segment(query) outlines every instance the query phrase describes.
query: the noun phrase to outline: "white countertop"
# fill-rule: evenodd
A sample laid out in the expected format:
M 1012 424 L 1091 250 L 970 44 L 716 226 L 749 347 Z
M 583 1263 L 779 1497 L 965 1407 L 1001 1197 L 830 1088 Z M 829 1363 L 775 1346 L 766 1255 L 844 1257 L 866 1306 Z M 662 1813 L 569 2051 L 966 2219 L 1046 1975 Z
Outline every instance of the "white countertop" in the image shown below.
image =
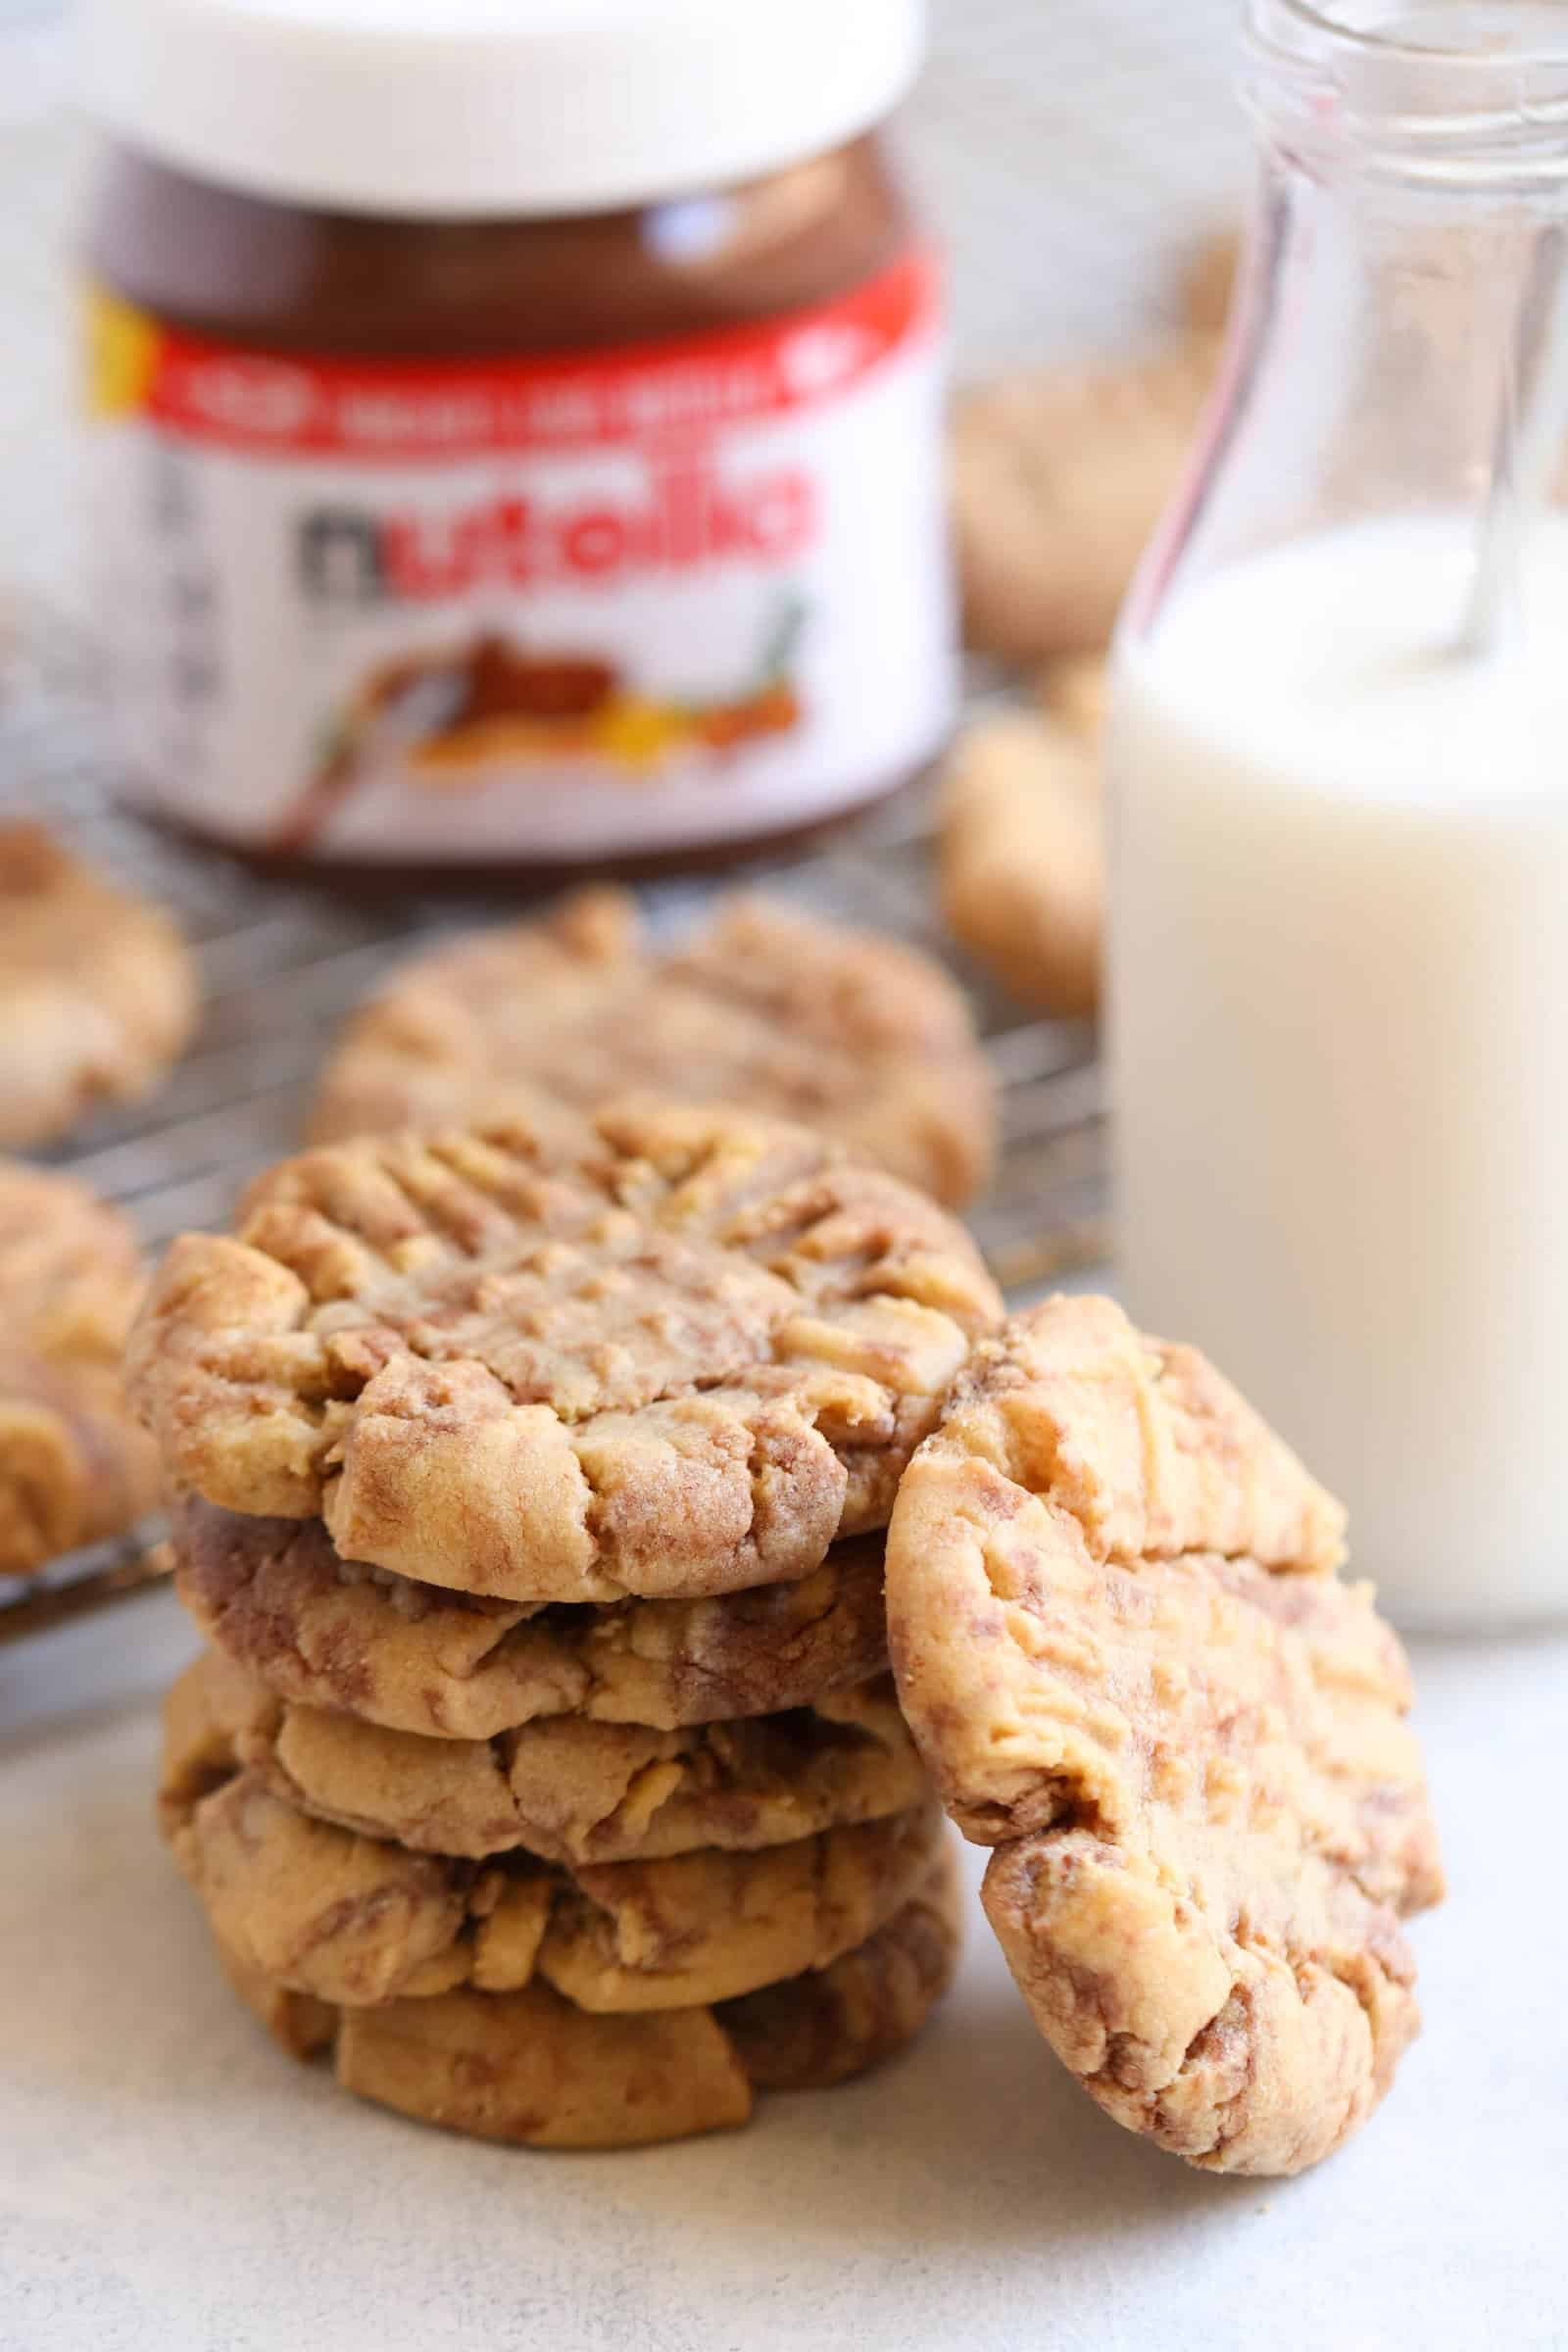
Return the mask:
M 0 2348 L 20 2352 L 1128 2352 L 1332 2346 L 1338 2352 L 1568 2346 L 1568 1912 L 1559 1793 L 1568 1784 L 1568 1639 L 1416 1645 L 1421 1713 L 1453 1888 L 1446 1908 L 1414 1926 L 1428 2025 L 1385 2109 L 1348 2150 L 1298 2183 L 1209 2180 L 1140 2144 L 1101 2116 L 1051 2060 L 1017 1998 L 976 1907 L 959 1988 L 911 2053 L 857 2086 L 764 2103 L 746 2132 L 621 2156 L 564 2156 L 480 2147 L 362 2105 L 274 2050 L 220 1983 L 197 1913 L 150 1827 L 157 1693 L 194 1643 L 165 1595 L 0 1658 L 0 1939 L 8 1989 L 0 2014 Z

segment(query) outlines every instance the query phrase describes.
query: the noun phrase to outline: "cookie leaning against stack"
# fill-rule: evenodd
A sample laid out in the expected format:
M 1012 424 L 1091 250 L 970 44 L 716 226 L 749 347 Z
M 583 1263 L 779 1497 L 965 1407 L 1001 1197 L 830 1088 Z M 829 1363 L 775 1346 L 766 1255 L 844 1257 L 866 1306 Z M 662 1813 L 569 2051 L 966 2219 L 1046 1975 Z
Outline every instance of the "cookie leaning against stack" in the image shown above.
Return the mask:
M 974 1340 L 998 1325 L 1001 1304 L 968 1238 L 933 1203 L 802 1130 L 733 1112 L 625 1105 L 570 1131 L 522 1121 L 325 1148 L 283 1165 L 252 1190 L 237 1239 L 186 1236 L 167 1257 L 131 1347 L 132 1391 L 186 1499 L 175 1522 L 179 1587 L 214 1646 L 170 1698 L 163 1818 L 238 1991 L 302 2055 L 331 2047 L 344 2084 L 398 2108 L 487 2136 L 553 2145 L 622 2145 L 745 2121 L 757 2089 L 834 2082 L 872 2063 L 911 2034 L 950 1977 L 957 1923 L 939 1812 L 886 1685 L 880 1541 L 903 1469 Z

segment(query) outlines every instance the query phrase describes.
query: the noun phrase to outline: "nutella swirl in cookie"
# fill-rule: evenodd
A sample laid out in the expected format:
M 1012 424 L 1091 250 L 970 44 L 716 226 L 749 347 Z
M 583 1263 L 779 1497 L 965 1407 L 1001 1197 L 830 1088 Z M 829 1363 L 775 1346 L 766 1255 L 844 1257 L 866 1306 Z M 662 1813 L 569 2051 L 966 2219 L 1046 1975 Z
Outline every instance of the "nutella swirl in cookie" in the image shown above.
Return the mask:
M 479 2137 L 537 2148 L 631 2147 L 747 2123 L 758 2092 L 827 2088 L 882 2063 L 911 2039 L 952 1982 L 958 1948 L 961 1896 L 951 1855 L 945 1852 L 917 1890 L 869 1938 L 826 1966 L 721 2002 L 660 2011 L 593 2012 L 578 2007 L 540 1979 L 503 1994 L 461 1989 L 370 2007 L 342 2007 L 287 1988 L 230 1950 L 219 1952 L 235 1991 L 288 2052 L 305 2060 L 331 2052 L 341 2087 L 413 2117 Z
M 488 1861 L 418 1850 L 348 1830 L 305 1812 L 275 1793 L 264 1769 L 209 1751 L 203 1771 L 192 1771 L 180 1704 L 168 1718 L 162 1815 L 177 1862 L 197 1891 L 219 1943 L 274 1984 L 338 2005 L 367 2006 L 471 1985 L 486 1991 L 516 1990 L 540 1977 L 582 2009 L 615 2012 L 669 2009 L 736 1997 L 779 1979 L 825 1967 L 874 1935 L 930 1875 L 949 1835 L 940 1810 L 928 1796 L 895 1813 L 750 1851 L 702 1850 L 610 1864 L 549 1865 L 519 1846 Z
M 902 1704 L 951 1814 L 971 1839 L 994 1847 L 983 1899 L 1009 1965 L 1048 2041 L 1112 2117 L 1199 2166 L 1221 2171 L 1288 2175 L 1320 2160 L 1359 2127 L 1387 2090 L 1419 2022 L 1402 1918 L 1441 1899 L 1443 1880 L 1399 1642 L 1373 1610 L 1370 1587 L 1342 1582 L 1343 1511 L 1199 1353 L 1143 1337 L 1107 1299 L 1054 1298 L 982 1342 L 904 1480 L 887 1545 L 890 1641 Z
M 138 1099 L 162 1079 L 189 1040 L 198 1013 L 195 966 L 173 924 L 160 908 L 97 876 L 36 823 L 0 823 L 0 1144 L 29 1146 L 60 1135 L 97 1106 Z
M 821 1696 L 809 1707 L 673 1730 L 559 1716 L 482 1740 L 437 1740 L 281 1700 L 220 1653 L 210 1650 L 182 1674 L 168 1699 L 162 1803 L 179 1810 L 218 1777 L 247 1768 L 273 1794 L 307 1815 L 409 1848 L 478 1860 L 516 1849 L 565 1865 L 660 1859 L 704 1848 L 744 1852 L 793 1842 L 827 1829 L 885 1818 L 924 1802 L 930 1788 L 886 1676 Z
M 132 1394 L 179 1486 L 236 1512 L 323 1521 L 339 1555 L 455 1591 L 532 1603 L 701 1598 L 809 1576 L 839 1538 L 885 1526 L 900 1476 L 974 1340 L 1000 1321 L 1000 1298 L 968 1236 L 933 1202 L 807 1131 L 741 1113 L 631 1103 L 600 1112 L 578 1151 L 561 1151 L 522 1120 L 326 1147 L 281 1165 L 251 1189 L 236 1238 L 185 1235 L 163 1261 L 128 1351 Z

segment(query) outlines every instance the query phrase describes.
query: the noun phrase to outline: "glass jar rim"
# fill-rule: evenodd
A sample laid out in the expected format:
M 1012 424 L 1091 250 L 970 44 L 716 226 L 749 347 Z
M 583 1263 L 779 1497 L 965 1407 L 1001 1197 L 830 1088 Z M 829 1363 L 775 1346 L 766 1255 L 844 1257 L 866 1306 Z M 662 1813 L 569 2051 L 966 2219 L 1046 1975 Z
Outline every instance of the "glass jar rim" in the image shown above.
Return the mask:
M 1368 165 L 1393 176 L 1544 188 L 1568 185 L 1568 0 L 1452 0 L 1455 35 L 1469 21 L 1477 36 L 1470 46 L 1441 43 L 1435 7 L 1392 10 L 1387 24 L 1357 24 L 1355 0 L 1249 0 L 1245 21 L 1251 67 L 1243 83 L 1255 112 L 1291 124 L 1296 143 L 1324 157 L 1347 136 Z M 1551 38 L 1541 37 L 1550 18 Z
M 1349 19 L 1350 0 L 1254 0 L 1250 13 L 1255 18 L 1271 11 L 1331 42 L 1374 56 L 1405 60 L 1414 65 L 1467 68 L 1494 73 L 1505 68 L 1568 66 L 1568 0 L 1536 0 L 1537 7 L 1549 4 L 1562 23 L 1561 47 L 1522 46 L 1506 51 L 1435 39 L 1417 39 L 1401 35 L 1397 19 L 1386 25 L 1356 24 Z M 1456 12 L 1464 0 L 1453 0 Z

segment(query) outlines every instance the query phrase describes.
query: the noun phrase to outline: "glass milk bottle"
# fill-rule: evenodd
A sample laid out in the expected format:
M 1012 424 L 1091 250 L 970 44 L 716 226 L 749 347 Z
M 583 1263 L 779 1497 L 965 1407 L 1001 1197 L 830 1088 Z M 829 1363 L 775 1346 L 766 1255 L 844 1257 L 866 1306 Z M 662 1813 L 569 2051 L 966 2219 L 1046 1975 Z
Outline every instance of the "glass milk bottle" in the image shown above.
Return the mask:
M 1469 0 L 1413 9 L 1361 0 L 1252 0 L 1245 75 L 1262 165 L 1222 385 L 1188 480 L 1147 560 L 1121 626 L 1110 740 L 1114 886 L 1111 1004 L 1125 1297 L 1145 1326 L 1201 1344 L 1350 1504 L 1354 1562 L 1397 1620 L 1417 1628 L 1507 1625 L 1568 1612 L 1568 4 Z

